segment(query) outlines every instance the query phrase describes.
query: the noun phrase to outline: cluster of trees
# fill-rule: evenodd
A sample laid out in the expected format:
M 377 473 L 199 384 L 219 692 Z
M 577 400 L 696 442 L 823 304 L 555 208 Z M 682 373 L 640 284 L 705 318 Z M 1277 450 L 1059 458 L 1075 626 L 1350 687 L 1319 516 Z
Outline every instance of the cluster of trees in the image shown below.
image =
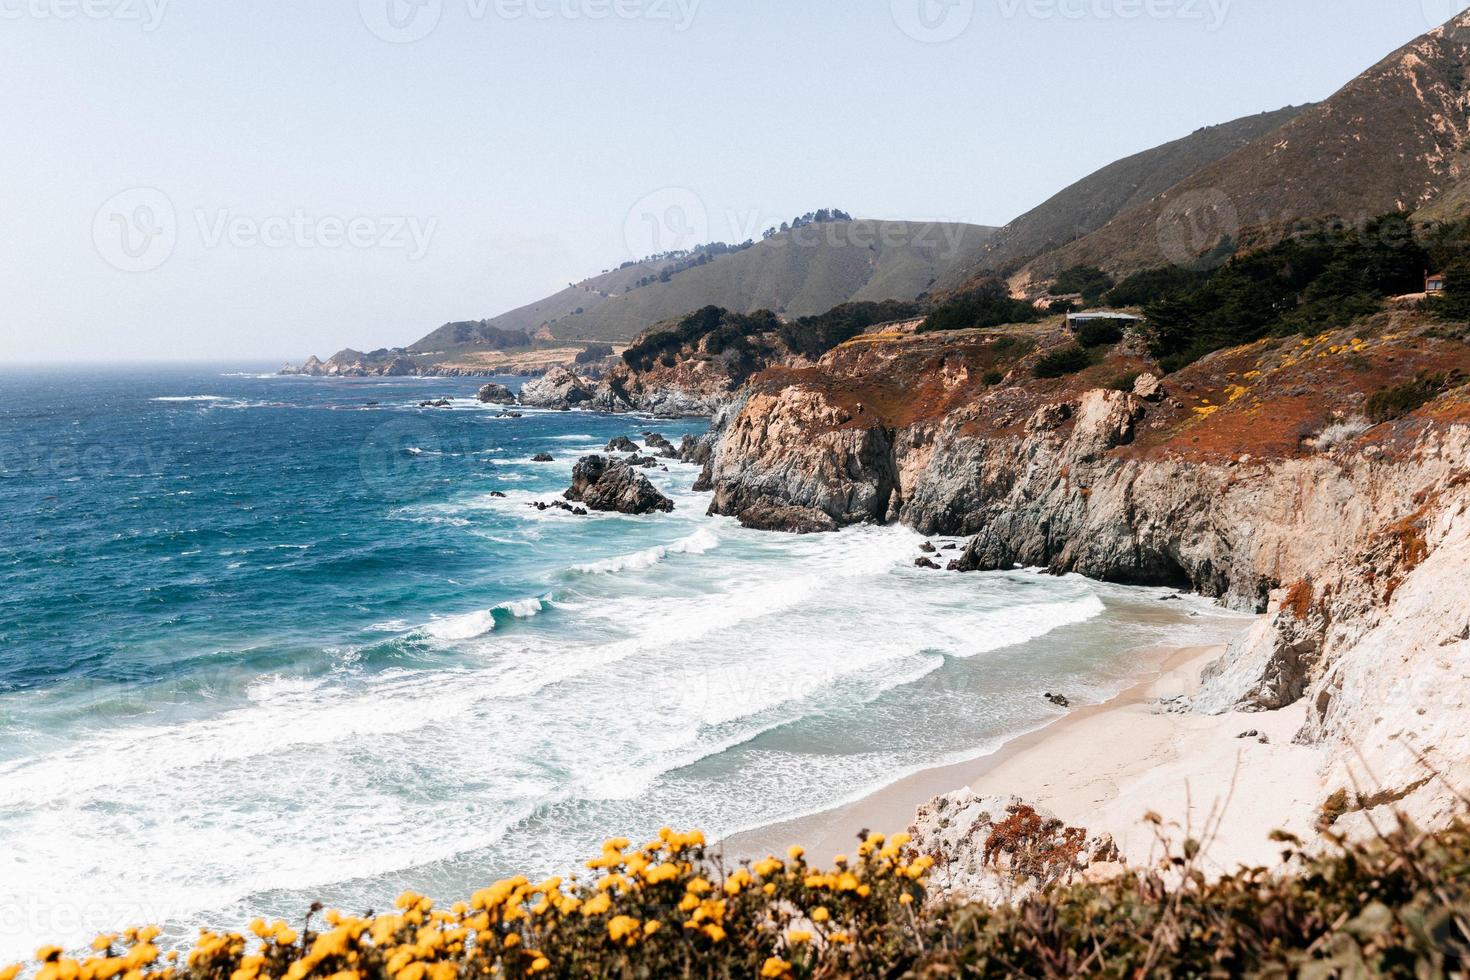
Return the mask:
M 1097 303 L 1115 284 L 1113 277 L 1099 268 L 1078 265 L 1061 272 L 1048 290 L 1051 296 L 1064 296 L 1074 294 L 1080 294 L 1085 304 L 1090 305 Z
M 781 225 L 768 228 L 762 235 L 763 239 L 768 239 L 782 233 L 819 223 L 832 222 L 845 222 L 853 220 L 849 213 L 840 209 L 820 209 L 794 218 L 791 222 L 782 222 Z
M 877 324 L 916 317 L 923 311 L 918 303 L 889 300 L 882 302 L 857 302 L 842 304 L 822 314 L 802 317 L 793 322 L 782 323 L 778 335 L 791 351 L 815 360 L 829 350 Z
M 624 351 L 623 360 L 636 370 L 649 370 L 656 362 L 672 366 L 678 351 L 687 346 L 700 349 L 707 354 L 718 356 L 727 373 L 739 383 L 762 366 L 758 345 L 751 339 L 778 330 L 781 325 L 775 314 L 766 309 L 749 314 L 741 314 L 711 305 L 683 317 L 672 327 L 649 332 Z
M 933 309 L 919 328 L 920 332 L 993 327 L 1008 323 L 1034 322 L 1048 315 L 1029 302 L 1012 298 L 1003 282 L 994 279 L 955 296 Z
M 670 263 L 658 273 L 642 277 L 630 286 L 629 290 L 643 287 L 658 282 L 667 282 L 674 276 L 689 269 L 705 265 L 721 256 L 740 252 L 755 246 L 753 239 L 736 244 L 714 242 L 697 246 L 693 249 L 665 252 L 626 262 L 619 266 L 620 270 L 643 264 L 662 262 Z
M 1422 276 L 1431 259 L 1405 215 L 1391 215 L 1378 218 L 1361 228 L 1324 228 L 1287 239 L 1272 247 L 1235 257 L 1215 270 L 1156 269 L 1132 275 L 1104 295 L 1109 305 L 1144 305 L 1150 349 L 1166 371 L 1176 370 L 1215 350 L 1252 342 L 1265 336 L 1309 332 L 1350 321 L 1378 310 L 1387 296 L 1422 290 Z

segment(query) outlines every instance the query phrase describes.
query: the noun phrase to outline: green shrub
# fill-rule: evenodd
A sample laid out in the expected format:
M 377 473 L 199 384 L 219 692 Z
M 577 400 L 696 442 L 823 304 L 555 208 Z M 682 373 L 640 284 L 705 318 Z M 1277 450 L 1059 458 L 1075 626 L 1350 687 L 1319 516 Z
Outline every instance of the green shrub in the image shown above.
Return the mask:
M 1044 379 L 1061 377 L 1078 372 L 1090 366 L 1092 362 L 1092 355 L 1085 347 L 1074 345 L 1050 351 L 1039 358 L 1034 368 L 1035 377 Z
M 1050 288 L 1051 295 L 1081 294 L 1085 303 L 1095 303 L 1106 292 L 1114 286 L 1114 279 L 1101 269 L 1089 266 L 1076 266 L 1061 272 Z
M 1123 337 L 1123 329 L 1116 321 L 1100 320 L 1081 322 L 1073 331 L 1077 341 L 1083 347 L 1092 348 L 1119 343 Z
M 1133 392 L 1137 380 L 1141 372 L 1134 371 L 1132 372 L 1126 372 L 1115 377 L 1106 386 L 1112 390 L 1123 392 Z
M 1382 388 L 1368 398 L 1365 408 L 1366 416 L 1374 423 L 1381 423 L 1401 418 L 1436 398 L 1452 383 L 1453 377 L 1444 373 L 1430 374 L 1421 372 L 1414 380 Z
M 789 349 L 814 360 L 834 347 L 858 335 L 876 324 L 912 318 L 920 314 L 921 308 L 917 303 L 894 301 L 862 302 L 842 304 L 822 314 L 803 317 L 793 322 L 780 324 L 779 335 Z
M 982 383 L 987 386 L 994 386 L 1001 383 L 1004 379 L 1004 374 L 998 370 L 992 369 L 986 371 L 982 376 Z
M 1035 322 L 1048 314 L 1029 302 L 1012 298 L 1002 283 L 990 282 L 956 296 L 934 309 L 919 328 L 920 332 L 958 330 L 991 327 L 1009 323 Z

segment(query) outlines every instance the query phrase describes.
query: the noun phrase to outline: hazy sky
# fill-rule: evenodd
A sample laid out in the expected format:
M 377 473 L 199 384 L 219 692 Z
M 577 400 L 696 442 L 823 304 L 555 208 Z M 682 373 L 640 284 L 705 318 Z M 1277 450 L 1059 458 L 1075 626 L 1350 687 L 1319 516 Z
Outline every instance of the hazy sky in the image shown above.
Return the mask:
M 215 0 L 0 0 L 0 231 L 0 360 L 284 358 L 408 343 L 444 321 L 490 317 L 649 250 L 654 238 L 640 216 L 679 205 L 715 239 L 740 239 L 802 211 L 833 205 L 862 216 L 1004 223 L 1077 178 L 1119 157 L 1242 115 L 1324 97 L 1389 51 L 1466 7 L 1461 0 Z

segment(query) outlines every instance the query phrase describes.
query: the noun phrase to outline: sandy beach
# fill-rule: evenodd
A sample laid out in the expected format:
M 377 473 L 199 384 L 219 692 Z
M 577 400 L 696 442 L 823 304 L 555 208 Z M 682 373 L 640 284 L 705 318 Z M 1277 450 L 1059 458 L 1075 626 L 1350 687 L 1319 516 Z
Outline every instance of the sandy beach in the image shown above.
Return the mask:
M 1158 854 L 1158 828 L 1143 819 L 1150 810 L 1164 818 L 1163 832 L 1176 840 L 1188 835 L 1203 840 L 1205 868 L 1225 872 L 1241 864 L 1270 866 L 1278 862 L 1280 846 L 1267 838 L 1278 827 L 1308 837 L 1316 818 L 1315 805 L 1322 797 L 1319 749 L 1291 744 L 1305 711 L 1300 703 L 1282 711 L 1208 716 L 1161 709 L 1160 702 L 1195 690 L 1205 667 L 1224 652 L 1224 646 L 1140 650 L 1140 662 L 1157 665 L 1145 679 L 1106 703 L 1078 707 L 1051 725 L 1012 741 L 997 752 L 972 761 L 921 771 L 853 803 L 727 838 L 725 855 L 734 859 L 777 853 L 798 842 L 819 860 L 851 850 L 861 829 L 893 831 L 910 825 L 917 807 L 931 798 L 969 785 L 982 795 L 1014 794 L 1055 813 L 1069 824 L 1111 834 L 1129 862 L 1146 863 Z

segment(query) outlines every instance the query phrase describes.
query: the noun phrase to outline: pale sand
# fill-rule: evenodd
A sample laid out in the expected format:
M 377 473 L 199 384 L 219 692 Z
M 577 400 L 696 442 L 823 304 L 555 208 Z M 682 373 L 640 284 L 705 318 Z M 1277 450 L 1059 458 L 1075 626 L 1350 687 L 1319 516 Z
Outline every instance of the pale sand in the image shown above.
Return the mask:
M 1280 827 L 1309 839 L 1324 792 L 1319 775 L 1322 760 L 1319 749 L 1291 744 L 1306 709 L 1300 704 L 1275 712 L 1211 716 L 1156 711 L 1154 702 L 1195 690 L 1204 667 L 1223 652 L 1224 646 L 1148 651 L 1159 668 L 1155 675 L 1105 704 L 1079 708 L 1052 725 L 1011 742 L 992 756 L 917 773 L 858 801 L 816 814 L 729 837 L 722 845 L 727 858 L 759 857 L 801 842 L 818 861 L 852 850 L 860 829 L 894 832 L 911 824 L 917 805 L 969 783 L 979 794 L 1015 794 L 1092 833 L 1110 832 L 1130 863 L 1145 864 L 1158 857 L 1156 828 L 1142 819 L 1149 810 L 1163 816 L 1166 832 L 1177 841 L 1186 834 L 1205 840 L 1204 868 L 1217 872 L 1234 870 L 1240 864 L 1269 867 L 1279 862 L 1280 845 L 1269 841 L 1269 832 Z M 1236 737 L 1252 728 L 1266 735 L 1270 743 Z

